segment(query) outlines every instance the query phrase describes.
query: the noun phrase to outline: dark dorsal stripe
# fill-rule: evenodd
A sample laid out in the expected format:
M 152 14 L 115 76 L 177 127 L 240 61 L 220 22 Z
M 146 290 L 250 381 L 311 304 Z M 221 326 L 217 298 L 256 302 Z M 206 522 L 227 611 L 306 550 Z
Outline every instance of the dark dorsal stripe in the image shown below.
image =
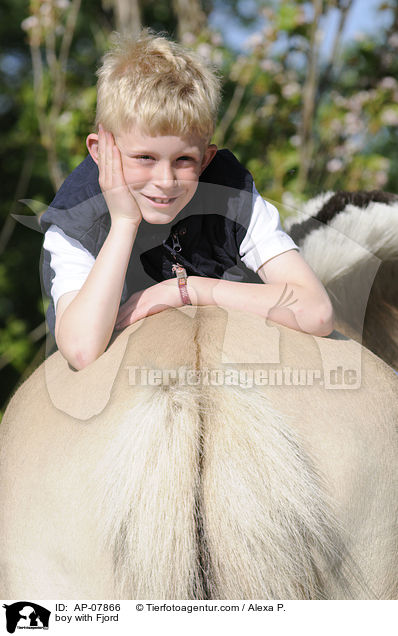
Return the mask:
M 313 231 L 318 228 L 320 223 L 327 224 L 338 214 L 345 210 L 346 206 L 350 204 L 362 208 L 366 208 L 368 204 L 373 202 L 391 204 L 398 201 L 398 195 L 393 193 L 385 192 L 377 190 L 371 191 L 357 191 L 353 192 L 345 191 L 340 191 L 330 197 L 317 214 L 299 223 L 293 224 L 288 233 L 296 243 L 302 243 L 305 237 Z

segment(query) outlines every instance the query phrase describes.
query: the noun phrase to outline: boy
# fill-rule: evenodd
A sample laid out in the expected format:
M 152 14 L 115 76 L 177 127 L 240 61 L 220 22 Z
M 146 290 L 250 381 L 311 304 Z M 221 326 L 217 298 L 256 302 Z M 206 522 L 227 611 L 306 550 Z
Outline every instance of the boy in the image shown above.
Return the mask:
M 99 71 L 96 123 L 98 132 L 87 136 L 88 157 L 67 179 L 40 221 L 45 231 L 43 273 L 44 287 L 51 300 L 47 318 L 61 353 L 77 369 L 82 369 L 104 352 L 114 331 L 168 307 L 215 304 L 257 313 L 289 327 L 317 335 L 328 335 L 332 329 L 332 307 L 325 290 L 298 252 L 295 243 L 281 230 L 278 212 L 258 195 L 251 176 L 228 151 L 220 151 L 210 143 L 220 98 L 219 80 L 195 55 L 177 44 L 146 30 L 136 42 L 117 36 Z

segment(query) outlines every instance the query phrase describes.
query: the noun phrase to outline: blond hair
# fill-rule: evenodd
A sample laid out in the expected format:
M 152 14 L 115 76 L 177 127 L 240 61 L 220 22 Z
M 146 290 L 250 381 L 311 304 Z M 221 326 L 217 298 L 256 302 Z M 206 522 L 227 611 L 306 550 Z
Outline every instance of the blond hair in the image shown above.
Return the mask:
M 137 40 L 114 32 L 111 49 L 104 56 L 102 66 L 98 69 L 96 127 L 100 123 L 107 129 L 114 133 L 137 126 L 143 133 L 151 135 L 174 133 L 179 135 L 196 134 L 209 141 L 213 133 L 220 99 L 220 81 L 215 72 L 193 52 L 176 43 L 145 29 Z

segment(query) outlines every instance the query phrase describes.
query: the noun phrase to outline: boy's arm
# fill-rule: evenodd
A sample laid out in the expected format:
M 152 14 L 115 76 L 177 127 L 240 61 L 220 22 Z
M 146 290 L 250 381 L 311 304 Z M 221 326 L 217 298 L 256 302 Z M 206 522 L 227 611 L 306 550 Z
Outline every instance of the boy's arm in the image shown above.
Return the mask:
M 333 329 L 333 311 L 331 302 L 324 287 L 310 267 L 296 250 L 289 250 L 271 259 L 259 268 L 258 273 L 265 285 L 220 280 L 189 276 L 188 281 L 188 290 L 193 304 L 201 305 L 214 304 L 234 309 L 238 309 L 256 313 L 288 327 L 319 336 L 327 336 Z
M 217 305 L 233 309 L 242 310 L 258 314 L 291 328 L 320 336 L 327 336 L 333 329 L 333 309 L 325 289 L 312 270 L 296 250 L 290 250 L 272 258 L 259 268 L 258 273 L 265 284 L 246 283 L 194 276 L 189 276 L 187 280 L 187 289 L 193 305 Z M 117 328 L 122 328 L 135 322 L 145 316 L 160 311 L 162 302 L 166 306 L 183 306 L 179 296 L 176 278 L 160 283 L 140 292 L 136 292 L 120 309 L 117 320 Z
M 138 227 L 127 219 L 120 219 L 112 223 L 108 236 L 82 288 L 77 292 L 71 292 L 62 296 L 58 301 L 56 313 L 55 336 L 58 347 L 62 354 L 76 369 L 80 369 L 94 360 L 105 350 L 113 331 L 122 293 L 125 276 L 136 234 Z
M 77 292 L 66 293 L 58 302 L 56 316 L 55 335 L 58 347 L 66 359 L 77 369 L 82 368 L 97 358 L 106 348 L 112 334 L 120 302 L 127 268 L 140 221 L 142 217 L 139 208 L 122 179 L 122 172 L 120 155 L 107 133 L 101 131 L 99 135 L 99 167 L 100 183 L 111 214 L 111 227 L 108 235 L 82 288 Z

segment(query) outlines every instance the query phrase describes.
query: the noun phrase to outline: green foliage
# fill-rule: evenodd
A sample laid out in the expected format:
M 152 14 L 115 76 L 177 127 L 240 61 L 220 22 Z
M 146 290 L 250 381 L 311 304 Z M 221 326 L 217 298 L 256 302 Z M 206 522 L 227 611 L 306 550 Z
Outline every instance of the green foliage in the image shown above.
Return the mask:
M 310 158 L 309 173 L 304 183 L 298 177 L 302 162 L 301 148 L 303 144 L 301 127 L 304 104 L 304 88 L 308 72 L 309 54 L 315 50 L 310 40 L 314 19 L 314 3 L 306 1 L 281 0 L 280 2 L 266 2 L 262 14 L 264 22 L 259 31 L 250 38 L 245 53 L 232 60 L 227 68 L 226 97 L 221 123 L 238 84 L 245 87 L 239 106 L 222 135 L 222 143 L 237 152 L 238 156 L 249 165 L 262 192 L 281 201 L 286 190 L 306 199 L 324 189 L 386 188 L 396 189 L 396 147 L 387 140 L 396 138 L 398 127 L 397 103 L 398 39 L 393 21 L 397 19 L 397 1 L 380 10 L 389 11 L 391 21 L 385 30 L 352 42 L 345 48 L 337 47 L 338 57 L 329 64 L 318 55 L 317 62 L 314 106 L 311 124 L 311 136 L 307 151 Z M 323 2 L 323 18 L 333 7 L 339 8 L 340 2 Z
M 27 325 L 25 321 L 18 319 L 14 316 L 9 316 L 6 322 L 5 327 L 0 333 L 0 357 L 7 360 L 21 373 L 23 372 L 33 355 L 34 351 L 33 345 L 28 339 Z

